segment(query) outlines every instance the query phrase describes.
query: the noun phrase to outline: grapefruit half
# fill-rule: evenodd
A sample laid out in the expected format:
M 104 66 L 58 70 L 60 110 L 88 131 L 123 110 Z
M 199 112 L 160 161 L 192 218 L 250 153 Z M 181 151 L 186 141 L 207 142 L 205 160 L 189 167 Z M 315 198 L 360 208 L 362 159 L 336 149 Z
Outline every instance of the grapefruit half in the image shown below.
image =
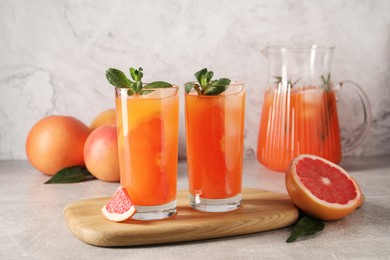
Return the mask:
M 109 200 L 105 206 L 101 209 L 103 214 L 107 219 L 111 221 L 118 222 L 124 221 L 128 219 L 135 214 L 136 210 L 134 205 L 130 199 L 130 198 L 127 191 L 124 187 L 118 187 L 111 199 Z
M 345 217 L 358 207 L 362 202 L 362 194 L 360 188 L 355 180 L 341 167 L 323 158 L 314 155 L 302 154 L 292 160 L 286 175 L 286 188 L 293 202 L 303 211 L 307 214 L 322 220 L 336 220 Z

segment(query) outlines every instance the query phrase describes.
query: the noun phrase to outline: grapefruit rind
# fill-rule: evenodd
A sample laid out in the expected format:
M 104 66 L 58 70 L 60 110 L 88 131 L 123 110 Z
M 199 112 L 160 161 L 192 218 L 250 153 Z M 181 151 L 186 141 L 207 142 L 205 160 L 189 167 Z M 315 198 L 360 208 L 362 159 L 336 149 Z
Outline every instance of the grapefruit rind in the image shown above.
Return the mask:
M 291 163 L 286 176 L 286 188 L 292 200 L 301 210 L 314 217 L 324 220 L 334 220 L 342 218 L 349 214 L 361 204 L 361 191 L 355 180 L 342 168 L 336 164 L 325 159 L 314 155 L 302 154 L 295 158 Z M 296 172 L 296 167 L 299 161 L 304 158 L 310 158 L 315 160 L 319 160 L 337 169 L 349 179 L 355 187 L 356 197 L 345 204 L 334 203 L 328 202 L 317 197 L 302 183 Z
M 109 220 L 115 222 L 121 222 L 127 220 L 132 217 L 135 213 L 136 211 L 134 206 L 130 206 L 132 207 L 127 211 L 121 214 L 108 212 L 105 205 L 101 210 L 104 216 Z
M 127 192 L 126 188 L 119 186 L 112 197 L 101 210 L 103 215 L 104 216 L 109 220 L 115 222 L 121 222 L 126 220 L 130 218 L 136 213 L 136 209 L 131 200 Z M 107 207 L 110 203 L 110 207 L 112 210 L 112 203 L 116 203 L 115 206 L 117 206 L 116 210 L 120 212 L 115 212 L 111 211 L 111 213 L 107 208 Z M 127 210 L 127 205 L 124 211 L 123 210 L 123 205 L 126 204 L 130 204 L 130 206 Z

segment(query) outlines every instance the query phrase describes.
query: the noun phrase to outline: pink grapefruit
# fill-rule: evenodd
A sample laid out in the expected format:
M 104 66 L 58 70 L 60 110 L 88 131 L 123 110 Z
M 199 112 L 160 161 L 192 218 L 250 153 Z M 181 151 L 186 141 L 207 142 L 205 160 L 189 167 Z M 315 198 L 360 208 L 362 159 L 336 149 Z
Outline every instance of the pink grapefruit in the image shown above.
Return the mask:
M 295 158 L 290 165 L 286 175 L 286 188 L 293 202 L 303 211 L 307 214 L 322 220 L 334 220 L 342 218 L 346 216 L 356 209 L 362 202 L 362 194 L 360 188 L 355 180 L 340 166 L 320 157 L 312 155 L 302 154 Z
M 120 222 L 124 221 L 128 219 L 134 215 L 136 211 L 135 207 L 130 198 L 127 191 L 124 187 L 118 187 L 111 199 L 109 200 L 105 206 L 101 209 L 104 216 L 109 220 L 115 222 Z

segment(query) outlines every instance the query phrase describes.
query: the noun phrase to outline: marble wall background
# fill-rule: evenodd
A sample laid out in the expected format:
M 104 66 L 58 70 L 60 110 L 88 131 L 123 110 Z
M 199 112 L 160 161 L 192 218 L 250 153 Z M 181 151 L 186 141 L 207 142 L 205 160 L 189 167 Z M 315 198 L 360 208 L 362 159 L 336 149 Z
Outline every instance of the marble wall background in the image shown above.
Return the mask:
M 264 0 L 243 0 L 239 1 L 217 0 L 145 0 L 141 1 L 125 0 L 106 1 L 100 0 L 77 1 L 73 0 L 54 1 L 44 0 L 0 0 L 0 159 L 26 159 L 24 145 L 27 134 L 32 125 L 45 115 L 56 114 L 72 115 L 89 124 L 98 113 L 113 106 L 113 88 L 107 84 L 103 73 L 109 67 L 115 67 L 125 70 L 131 66 L 143 66 L 148 81 L 162 79 L 180 84 L 192 79 L 193 72 L 205 66 L 214 71 L 217 77 L 227 76 L 246 81 L 248 94 L 247 103 L 245 154 L 249 158 L 254 156 L 257 140 L 257 134 L 264 87 L 267 79 L 267 61 L 260 52 L 266 45 L 274 43 L 296 43 L 303 42 L 332 43 L 337 45 L 333 63 L 333 77 L 336 81 L 350 79 L 359 82 L 367 93 L 372 105 L 372 127 L 366 140 L 358 150 L 349 154 L 366 156 L 390 153 L 390 0 L 369 1 L 337 0 L 326 1 Z M 358 126 L 360 113 L 347 101 L 347 108 L 342 110 L 344 141 Z M 184 123 L 183 110 L 181 110 L 180 155 L 185 156 Z

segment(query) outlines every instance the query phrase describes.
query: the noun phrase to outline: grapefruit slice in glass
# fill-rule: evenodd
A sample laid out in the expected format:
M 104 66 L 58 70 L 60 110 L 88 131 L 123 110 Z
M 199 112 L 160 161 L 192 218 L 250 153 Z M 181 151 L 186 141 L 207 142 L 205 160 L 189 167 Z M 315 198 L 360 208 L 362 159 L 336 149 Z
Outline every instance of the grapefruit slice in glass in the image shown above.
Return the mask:
M 322 220 L 335 220 L 345 217 L 358 207 L 362 202 L 363 197 L 360 188 L 355 180 L 341 167 L 323 158 L 314 155 L 302 154 L 292 160 L 286 175 L 286 188 L 293 202 L 303 211 L 307 214 Z
M 111 221 L 118 222 L 124 221 L 128 219 L 135 214 L 136 210 L 135 207 L 130 199 L 126 189 L 123 187 L 118 187 L 111 199 L 109 200 L 105 206 L 101 209 L 103 214 L 107 219 Z

